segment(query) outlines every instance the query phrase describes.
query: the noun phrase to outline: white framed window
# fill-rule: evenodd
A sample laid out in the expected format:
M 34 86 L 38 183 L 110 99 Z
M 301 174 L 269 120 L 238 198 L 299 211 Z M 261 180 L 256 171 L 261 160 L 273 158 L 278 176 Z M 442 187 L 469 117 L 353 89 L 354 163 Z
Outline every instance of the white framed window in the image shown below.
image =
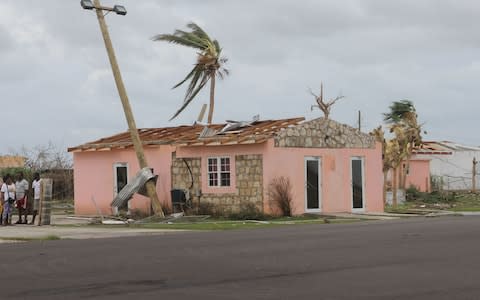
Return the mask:
M 231 178 L 231 164 L 230 166 L 231 161 L 229 157 L 213 157 L 208 159 L 207 163 L 208 171 L 208 186 L 213 187 L 229 187 L 231 184 L 230 180 Z

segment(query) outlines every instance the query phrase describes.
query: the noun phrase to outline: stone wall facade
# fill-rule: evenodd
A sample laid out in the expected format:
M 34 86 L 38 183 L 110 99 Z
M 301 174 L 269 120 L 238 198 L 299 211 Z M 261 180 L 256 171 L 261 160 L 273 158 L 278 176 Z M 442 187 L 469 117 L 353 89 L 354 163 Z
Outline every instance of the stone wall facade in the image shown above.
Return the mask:
M 171 179 L 172 185 L 171 189 L 179 189 L 188 190 L 193 200 L 196 192 L 201 190 L 201 158 L 176 158 L 175 153 L 172 153 Z M 193 184 L 191 183 L 193 178 Z
M 189 165 L 194 178 L 193 186 L 190 192 L 194 205 L 203 205 L 208 202 L 216 214 L 226 214 L 239 212 L 245 205 L 252 204 L 260 211 L 263 211 L 263 159 L 261 154 L 256 155 L 236 155 L 234 160 L 236 172 L 236 193 L 224 193 L 220 194 L 206 193 L 202 192 L 200 197 L 196 197 L 196 192 L 201 190 L 201 158 L 187 158 L 185 159 Z M 172 188 L 188 189 L 191 185 L 192 179 L 187 167 L 183 159 L 175 158 L 175 154 L 173 154 L 172 161 Z
M 319 118 L 283 130 L 274 138 L 275 146 L 280 147 L 316 148 L 375 148 L 375 138 L 367 134 L 363 133 L 352 127 L 329 119 Z

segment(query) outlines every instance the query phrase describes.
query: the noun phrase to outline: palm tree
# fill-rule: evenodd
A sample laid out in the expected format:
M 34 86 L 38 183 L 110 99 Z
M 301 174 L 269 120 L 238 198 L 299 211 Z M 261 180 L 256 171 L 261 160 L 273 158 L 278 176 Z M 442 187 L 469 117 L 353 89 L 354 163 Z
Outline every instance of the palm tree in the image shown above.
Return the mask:
M 394 101 L 390 107 L 389 106 L 390 111 L 388 113 L 384 113 L 384 121 L 388 124 L 396 124 L 404 122 L 409 119 L 416 119 L 417 115 L 416 116 L 416 111 L 412 101 L 404 99 L 399 101 Z
M 390 111 L 384 114 L 384 119 L 391 127 L 391 132 L 395 132 L 400 144 L 402 153 L 401 157 L 404 157 L 406 161 L 405 168 L 401 168 L 400 187 L 401 188 L 405 189 L 407 171 L 409 168 L 411 156 L 412 156 L 414 147 L 419 146 L 422 140 L 421 133 L 421 124 L 418 124 L 416 111 L 412 102 L 408 100 L 399 100 L 401 101 L 396 101 L 389 107 Z
M 229 71 L 222 66 L 227 62 L 226 58 L 220 56 L 222 49 L 217 40 L 212 40 L 204 30 L 199 26 L 193 22 L 186 25 L 192 31 L 175 30 L 174 34 L 158 34 L 151 39 L 154 41 L 164 41 L 192 48 L 198 50 L 197 55 L 197 60 L 193 68 L 182 81 L 176 84 L 173 88 L 177 88 L 189 80 L 190 80 L 182 106 L 177 111 L 170 120 L 178 116 L 188 105 L 202 89 L 210 79 L 210 101 L 208 117 L 208 124 L 212 124 L 214 106 L 215 81 L 217 76 L 222 79 L 229 74 Z

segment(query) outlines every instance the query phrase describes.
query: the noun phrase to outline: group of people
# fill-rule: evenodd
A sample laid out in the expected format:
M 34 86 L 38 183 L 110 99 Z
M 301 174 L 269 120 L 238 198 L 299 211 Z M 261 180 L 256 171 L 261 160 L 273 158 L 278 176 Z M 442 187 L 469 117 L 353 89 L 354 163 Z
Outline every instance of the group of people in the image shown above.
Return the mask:
M 29 182 L 24 177 L 23 172 L 18 172 L 15 182 L 12 174 L 6 174 L 3 178 L 3 184 L 1 184 L 0 193 L 0 224 L 5 226 L 8 225 L 12 225 L 12 216 L 15 207 L 18 213 L 18 219 L 14 224 L 28 224 L 33 225 L 34 223 L 40 207 L 40 176 L 38 172 L 34 173 L 32 184 L 33 194 L 33 201 L 29 200 L 28 193 L 29 195 Z M 28 223 L 28 217 L 29 211 L 32 211 L 32 220 Z

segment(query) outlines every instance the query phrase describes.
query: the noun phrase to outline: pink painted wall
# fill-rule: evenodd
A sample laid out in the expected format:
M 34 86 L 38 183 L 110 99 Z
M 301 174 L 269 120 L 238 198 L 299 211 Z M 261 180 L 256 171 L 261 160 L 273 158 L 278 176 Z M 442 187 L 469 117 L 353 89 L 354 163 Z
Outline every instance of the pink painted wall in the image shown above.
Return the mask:
M 97 210 L 92 200 L 92 195 L 98 207 L 102 214 L 108 215 L 112 213 L 110 204 L 114 196 L 114 163 L 128 163 L 128 178 L 133 177 L 139 170 L 139 166 L 133 149 L 123 149 L 125 150 L 101 151 L 79 152 L 74 152 L 74 182 L 75 214 L 82 215 L 88 215 L 97 214 Z M 172 146 L 161 146 L 159 147 L 145 148 L 145 156 L 150 166 L 154 168 L 154 174 L 159 175 L 157 183 L 157 191 L 159 198 L 162 203 L 170 203 L 171 176 L 170 178 L 171 156 Z M 131 208 L 148 212 L 150 208 L 150 200 L 146 197 L 136 194 L 131 201 Z
M 411 160 L 410 162 L 409 173 L 406 177 L 406 189 L 412 185 L 414 185 L 419 191 L 424 192 L 430 192 L 430 160 Z
M 365 212 L 380 212 L 384 210 L 382 198 L 382 189 L 383 179 L 381 155 L 381 147 L 378 142 L 375 149 L 333 149 L 311 148 L 286 148 L 274 147 L 274 142 L 272 138 L 266 143 L 262 144 L 227 146 L 177 148 L 177 157 L 202 157 L 202 176 L 206 176 L 206 158 L 213 156 L 229 156 L 233 163 L 236 155 L 263 154 L 264 198 L 264 208 L 266 212 L 270 211 L 267 194 L 268 185 L 273 178 L 282 176 L 290 178 L 294 203 L 294 214 L 300 214 L 305 213 L 305 171 L 304 160 L 306 156 L 320 157 L 322 162 L 321 166 L 322 190 L 322 212 L 352 212 L 350 161 L 351 157 L 362 157 L 364 161 L 364 174 L 365 190 L 364 194 Z M 226 188 L 215 188 L 216 193 L 229 193 L 236 192 L 235 180 L 232 180 L 233 186 Z M 211 192 L 206 185 L 206 180 L 202 177 L 202 192 Z
M 273 147 L 273 140 L 270 140 L 264 160 L 264 183 L 265 187 L 273 178 L 280 176 L 289 177 L 293 186 L 292 190 L 294 201 L 294 214 L 300 214 L 305 212 L 305 173 L 304 160 L 306 156 L 321 157 L 321 172 L 322 196 L 321 211 L 325 213 L 334 212 L 352 212 L 351 171 L 351 165 L 350 158 L 355 157 L 362 157 L 364 161 L 364 181 L 365 185 L 364 198 L 364 212 L 379 212 L 384 210 L 382 198 L 382 186 L 383 180 L 381 154 L 381 146 L 378 142 L 375 149 L 341 149 L 307 148 L 287 148 Z

